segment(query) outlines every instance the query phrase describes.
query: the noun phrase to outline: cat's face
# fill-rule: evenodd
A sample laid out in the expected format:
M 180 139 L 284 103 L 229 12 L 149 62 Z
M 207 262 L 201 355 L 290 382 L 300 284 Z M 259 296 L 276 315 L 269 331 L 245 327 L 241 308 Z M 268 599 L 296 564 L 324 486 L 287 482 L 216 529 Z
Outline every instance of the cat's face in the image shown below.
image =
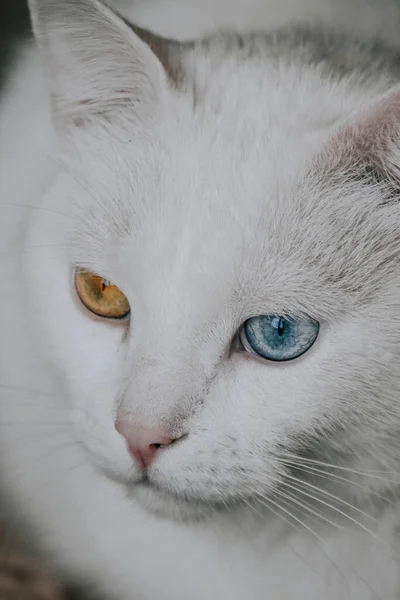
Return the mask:
M 196 84 L 171 85 L 158 59 L 121 21 L 94 1 L 75 2 L 33 2 L 37 34 L 51 68 L 58 68 L 52 91 L 62 149 L 55 161 L 55 175 L 43 198 L 44 211 L 32 218 L 28 244 L 54 244 L 54 253 L 28 253 L 25 267 L 38 349 L 56 365 L 71 412 L 75 435 L 105 474 L 123 482 L 150 509 L 182 516 L 200 514 L 241 501 L 262 502 L 283 486 L 298 453 L 336 464 L 369 468 L 390 463 L 389 443 L 398 428 L 399 414 L 394 400 L 398 383 L 394 368 L 400 356 L 399 303 L 395 293 L 397 270 L 393 249 L 397 241 L 395 204 L 383 202 L 384 191 L 345 168 L 351 143 L 341 144 L 342 131 L 330 124 L 342 115 L 343 91 L 322 90 L 318 74 L 310 74 L 298 98 L 289 91 L 300 72 L 283 81 L 281 71 L 256 57 L 246 60 L 229 57 L 214 65 L 206 51 L 186 49 L 186 68 L 196 76 Z M 117 285 L 130 304 L 130 317 L 119 321 L 95 316 L 84 306 L 75 289 L 76 269 L 85 269 Z M 160 432 L 178 442 L 159 449 L 147 472 L 147 481 L 113 424 L 122 420 Z M 261 344 L 272 352 L 267 359 L 256 356 L 254 338 L 242 326 L 248 319 L 264 315 Z M 285 337 L 290 323 L 301 332 L 277 342 L 273 315 L 282 316 Z M 362 135 L 354 125 L 349 133 L 356 152 Z M 299 338 L 303 355 L 288 361 L 270 360 L 295 354 Z M 360 126 L 370 127 L 368 113 Z M 347 112 L 358 98 L 347 101 Z

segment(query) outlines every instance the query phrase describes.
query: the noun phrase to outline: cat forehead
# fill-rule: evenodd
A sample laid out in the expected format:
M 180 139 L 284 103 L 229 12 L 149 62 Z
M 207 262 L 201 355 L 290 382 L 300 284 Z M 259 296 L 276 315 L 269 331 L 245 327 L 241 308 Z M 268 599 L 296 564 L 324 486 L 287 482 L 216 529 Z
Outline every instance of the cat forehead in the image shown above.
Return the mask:
M 230 245 L 233 236 L 250 251 L 255 242 L 255 233 L 260 222 L 266 224 L 280 203 L 293 196 L 293 189 L 306 165 L 328 134 L 331 117 L 321 113 L 310 118 L 309 102 L 312 97 L 311 89 L 303 95 L 304 102 L 294 102 L 289 91 L 290 84 L 283 86 L 281 92 L 271 94 L 272 76 L 263 83 L 265 100 L 261 103 L 251 86 L 243 87 L 240 74 L 228 71 L 224 89 L 213 89 L 213 82 L 208 83 L 207 99 L 193 106 L 191 95 L 180 92 L 173 94 L 149 130 L 130 134 L 128 126 L 116 139 L 113 131 L 95 155 L 88 144 L 79 158 L 80 171 L 85 177 L 85 185 L 96 197 L 96 202 L 82 205 L 81 215 L 86 237 L 92 231 L 94 243 L 98 232 L 114 247 L 121 239 L 121 233 L 137 241 L 151 231 L 158 240 L 176 239 L 191 230 L 190 243 L 195 244 L 216 235 L 221 245 Z M 142 248 L 147 242 L 144 238 L 140 243 Z M 221 88 L 218 78 L 214 87 Z M 296 109 L 299 119 L 293 114 Z
M 375 285 L 370 274 L 384 274 L 378 268 L 379 260 L 384 260 L 385 219 L 382 211 L 372 211 L 371 207 L 377 203 L 376 190 L 362 183 L 335 180 L 316 162 L 328 132 L 324 130 L 322 136 L 314 132 L 293 133 L 293 139 L 276 130 L 264 138 L 257 131 L 243 153 L 240 136 L 236 136 L 221 150 L 222 142 L 201 127 L 192 137 L 185 126 L 173 143 L 169 121 L 167 141 L 159 128 L 153 141 L 141 148 L 135 143 L 125 145 L 126 155 L 116 161 L 108 177 L 103 174 L 95 201 L 83 205 L 77 239 L 83 262 L 92 255 L 93 270 L 109 274 L 128 287 L 134 282 L 146 289 L 149 296 L 159 297 L 161 287 L 165 304 L 175 296 L 170 284 L 187 298 L 187 312 L 200 299 L 227 306 L 239 298 L 245 315 L 268 309 L 314 313 L 317 302 L 319 314 L 331 315 L 349 307 L 349 294 L 358 301 L 369 296 Z M 373 260 L 367 250 L 374 243 L 376 250 Z M 93 190 L 90 178 L 86 184 Z
M 206 53 L 188 53 L 186 67 L 192 74 L 191 83 L 174 89 L 150 129 L 130 134 L 128 121 L 123 137 L 106 142 L 96 162 L 84 170 L 101 175 L 96 183 L 88 178 L 87 185 L 98 200 L 88 210 L 84 205 L 80 240 L 95 248 L 93 266 L 125 264 L 125 272 L 150 273 L 157 282 L 157 273 L 173 272 L 176 283 L 192 280 L 203 286 L 208 280 L 228 294 L 241 287 L 252 293 L 268 290 L 270 296 L 279 296 L 279 304 L 305 309 L 318 292 L 324 296 L 324 305 L 329 306 L 329 295 L 338 309 L 340 294 L 345 304 L 348 295 L 367 297 L 376 284 L 367 275 L 378 272 L 377 263 L 364 251 L 366 238 L 371 234 L 381 260 L 385 261 L 383 240 L 385 233 L 383 212 L 374 214 L 370 207 L 377 205 L 377 191 L 358 182 L 333 179 L 318 164 L 317 158 L 331 134 L 332 126 L 359 103 L 365 91 L 338 84 L 338 80 L 324 81 L 320 72 L 299 64 L 286 66 L 283 74 L 276 62 L 266 63 L 257 52 L 238 62 L 232 53 L 227 53 L 223 42 L 221 52 L 226 58 L 221 62 L 216 53 L 210 54 L 219 66 L 211 65 Z

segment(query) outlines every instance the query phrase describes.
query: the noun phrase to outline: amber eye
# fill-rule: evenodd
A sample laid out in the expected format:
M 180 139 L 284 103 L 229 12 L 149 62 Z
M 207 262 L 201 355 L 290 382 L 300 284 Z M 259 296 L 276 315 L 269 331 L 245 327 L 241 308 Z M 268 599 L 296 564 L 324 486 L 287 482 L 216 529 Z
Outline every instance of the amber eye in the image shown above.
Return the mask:
M 83 304 L 93 313 L 104 318 L 115 319 L 122 319 L 128 317 L 130 313 L 130 305 L 125 295 L 114 284 L 98 275 L 82 269 L 77 269 L 75 276 L 75 284 L 78 295 Z

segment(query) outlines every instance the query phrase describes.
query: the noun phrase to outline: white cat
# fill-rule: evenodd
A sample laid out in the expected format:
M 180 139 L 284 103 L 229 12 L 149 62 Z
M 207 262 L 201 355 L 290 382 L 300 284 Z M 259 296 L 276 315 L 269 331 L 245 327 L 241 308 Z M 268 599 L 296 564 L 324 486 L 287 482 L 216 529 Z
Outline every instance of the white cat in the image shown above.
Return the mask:
M 400 51 L 377 42 L 363 43 L 319 27 L 290 26 L 276 30 L 277 5 L 270 4 L 272 29 L 260 19 L 261 34 L 216 34 L 196 44 L 168 41 L 129 25 L 97 0 L 29 0 L 40 57 L 33 46 L 24 51 L 4 94 L 0 112 L 0 173 L 1 257 L 0 482 L 13 515 L 31 527 L 40 546 L 66 577 L 87 583 L 114 600 L 398 600 L 400 593 L 399 549 L 400 395 L 400 191 Z M 151 23 L 150 5 L 143 4 L 137 22 Z M 313 21 L 310 5 L 304 1 L 304 21 Z

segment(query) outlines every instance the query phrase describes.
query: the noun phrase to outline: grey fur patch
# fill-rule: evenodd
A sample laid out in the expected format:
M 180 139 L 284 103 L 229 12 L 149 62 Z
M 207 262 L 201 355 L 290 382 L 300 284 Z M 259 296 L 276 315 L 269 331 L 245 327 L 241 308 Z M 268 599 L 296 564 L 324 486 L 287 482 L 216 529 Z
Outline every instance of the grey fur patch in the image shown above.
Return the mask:
M 185 79 L 179 57 L 192 52 L 199 54 L 212 54 L 215 65 L 225 60 L 228 55 L 234 55 L 238 61 L 245 61 L 265 56 L 268 61 L 305 64 L 320 66 L 326 71 L 326 75 L 341 78 L 354 73 L 366 81 L 377 76 L 386 76 L 390 80 L 397 81 L 400 77 L 400 50 L 379 40 L 368 42 L 354 38 L 349 35 L 321 28 L 291 26 L 271 33 L 258 32 L 245 35 L 241 35 L 230 32 L 220 32 L 202 40 L 181 43 L 152 36 L 151 48 L 162 48 L 164 55 L 172 67 L 172 72 L 179 73 L 179 78 L 173 76 L 175 81 Z M 160 60 L 165 65 L 166 60 Z M 191 75 L 186 72 L 186 78 Z M 146 35 L 142 38 L 146 41 Z
M 166 73 L 171 83 L 178 86 L 183 76 L 182 67 L 180 57 L 180 52 L 186 47 L 184 46 L 192 47 L 192 43 L 188 45 L 164 38 L 155 34 L 148 30 L 143 29 L 137 26 L 129 24 L 129 25 L 137 36 L 150 47 L 153 52 L 157 57 L 163 66 Z
M 324 66 L 329 74 L 340 77 L 346 76 L 352 73 L 364 74 L 367 79 L 385 74 L 391 78 L 396 79 L 400 78 L 400 50 L 377 40 L 369 42 L 362 41 L 345 34 L 327 30 L 307 28 L 292 28 L 288 30 L 282 30 L 267 36 L 266 41 L 269 50 L 275 56 L 287 57 L 291 61 L 295 61 Z

